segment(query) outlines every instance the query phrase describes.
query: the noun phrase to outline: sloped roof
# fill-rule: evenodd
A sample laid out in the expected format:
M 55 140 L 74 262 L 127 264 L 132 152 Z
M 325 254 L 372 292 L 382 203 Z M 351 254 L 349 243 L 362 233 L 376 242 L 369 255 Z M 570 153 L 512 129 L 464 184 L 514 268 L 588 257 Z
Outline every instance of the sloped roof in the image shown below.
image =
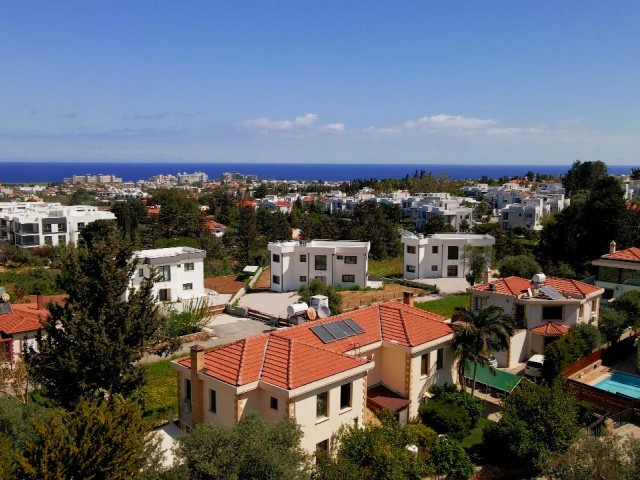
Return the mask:
M 547 322 L 549 323 L 530 329 L 532 333 L 541 334 L 547 336 L 557 336 L 566 334 L 569 330 L 569 327 L 551 322 Z
M 527 291 L 527 289 L 532 288 L 532 284 L 530 280 L 515 276 L 500 279 L 488 283 L 478 284 L 472 287 L 471 290 L 482 291 L 511 296 L 517 296 Z M 587 295 L 597 292 L 601 288 L 575 280 L 553 277 L 547 277 L 543 285 L 552 287 L 562 294 Z
M 453 330 L 443 317 L 397 302 L 388 302 L 313 322 L 309 322 L 283 330 L 251 337 L 207 351 L 205 355 L 205 374 L 235 386 L 240 386 L 259 380 L 287 389 L 293 389 L 363 365 L 368 361 L 344 353 L 355 348 L 384 340 L 406 346 L 416 346 L 452 334 Z M 365 332 L 326 344 L 310 329 L 311 327 L 339 320 L 351 317 Z M 181 365 L 190 368 L 192 360 L 188 357 L 177 361 Z
M 640 262 L 640 248 L 632 247 L 622 250 L 618 251 L 612 254 L 606 254 L 601 257 L 602 259 L 615 260 L 619 260 L 636 262 Z
M 14 304 L 12 307 L 12 313 L 0 314 L 0 331 L 7 335 L 27 332 L 36 331 L 42 328 L 42 323 L 49 313 L 46 309 L 38 310 L 35 304 Z

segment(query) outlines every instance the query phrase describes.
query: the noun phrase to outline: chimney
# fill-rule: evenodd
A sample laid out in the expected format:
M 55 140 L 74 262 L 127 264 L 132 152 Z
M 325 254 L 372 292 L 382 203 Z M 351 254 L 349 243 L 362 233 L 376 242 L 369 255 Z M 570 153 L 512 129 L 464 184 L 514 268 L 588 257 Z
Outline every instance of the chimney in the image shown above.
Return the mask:
M 197 374 L 204 369 L 205 348 L 201 345 L 197 344 L 190 347 L 191 368 L 190 373 L 191 386 L 192 424 L 194 428 L 198 423 L 203 423 L 204 415 L 203 382 Z
M 483 283 L 487 284 L 487 283 L 491 282 L 492 278 L 492 271 L 488 266 L 483 272 Z
M 617 245 L 615 241 L 613 240 L 612 240 L 609 245 L 609 254 L 614 254 L 616 253 L 616 249 Z
M 410 291 L 404 291 L 403 294 L 403 303 L 412 307 L 413 307 L 414 303 L 413 302 L 413 293 Z
M 44 308 L 44 302 L 43 297 L 41 294 L 37 294 L 36 297 L 36 304 L 37 310 L 43 310 Z

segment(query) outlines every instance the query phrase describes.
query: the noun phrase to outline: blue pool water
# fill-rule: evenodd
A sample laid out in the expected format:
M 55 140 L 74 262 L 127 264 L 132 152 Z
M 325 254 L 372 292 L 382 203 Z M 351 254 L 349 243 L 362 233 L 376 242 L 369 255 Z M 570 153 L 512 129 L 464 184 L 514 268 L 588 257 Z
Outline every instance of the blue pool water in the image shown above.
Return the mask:
M 595 387 L 614 393 L 620 393 L 635 398 L 640 399 L 640 377 L 619 372 L 615 372 L 612 376 L 596 384 Z

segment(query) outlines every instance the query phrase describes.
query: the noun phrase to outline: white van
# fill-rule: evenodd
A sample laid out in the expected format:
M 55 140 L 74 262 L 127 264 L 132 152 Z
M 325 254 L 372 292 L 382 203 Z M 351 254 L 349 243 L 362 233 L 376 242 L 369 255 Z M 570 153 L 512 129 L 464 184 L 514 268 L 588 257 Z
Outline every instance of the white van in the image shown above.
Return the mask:
M 531 357 L 526 363 L 524 374 L 526 376 L 536 378 L 541 378 L 542 376 L 544 360 L 544 356 L 540 354 L 536 354 Z

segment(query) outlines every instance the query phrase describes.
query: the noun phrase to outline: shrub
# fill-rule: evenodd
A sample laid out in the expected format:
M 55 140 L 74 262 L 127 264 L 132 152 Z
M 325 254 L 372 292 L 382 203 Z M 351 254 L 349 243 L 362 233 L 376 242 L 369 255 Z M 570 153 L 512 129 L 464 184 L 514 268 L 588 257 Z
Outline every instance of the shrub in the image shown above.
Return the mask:
M 446 437 L 438 437 L 431 451 L 429 462 L 430 470 L 438 476 L 444 476 L 448 479 L 457 480 L 467 480 L 474 474 L 475 468 L 464 449 L 456 440 Z
M 431 386 L 430 391 L 433 395 L 433 400 L 441 400 L 447 403 L 458 406 L 465 409 L 468 413 L 471 420 L 471 428 L 475 427 L 483 412 L 483 404 L 480 399 L 469 394 L 465 391 L 459 390 L 453 385 L 446 384 L 443 386 Z
M 568 333 L 562 337 L 546 347 L 544 352 L 545 360 L 543 367 L 543 378 L 550 384 L 560 375 L 565 368 L 577 360 L 587 355 L 595 348 L 601 344 L 601 336 L 596 327 L 592 325 L 580 325 L 570 329 Z
M 200 331 L 206 324 L 208 313 L 208 306 L 205 299 L 201 299 L 196 301 L 186 302 L 182 312 L 170 311 L 170 317 L 165 328 L 165 335 L 171 338 L 179 337 Z
M 434 400 L 432 399 L 420 407 L 419 414 L 422 421 L 425 425 L 432 428 L 437 432 L 441 434 L 447 434 L 456 439 L 460 440 L 468 435 L 472 427 L 472 422 L 468 411 L 461 407 L 442 400 Z
M 411 442 L 416 445 L 421 449 L 427 450 L 431 448 L 437 437 L 437 432 L 434 430 L 421 423 L 413 423 L 406 426 L 406 430 Z

